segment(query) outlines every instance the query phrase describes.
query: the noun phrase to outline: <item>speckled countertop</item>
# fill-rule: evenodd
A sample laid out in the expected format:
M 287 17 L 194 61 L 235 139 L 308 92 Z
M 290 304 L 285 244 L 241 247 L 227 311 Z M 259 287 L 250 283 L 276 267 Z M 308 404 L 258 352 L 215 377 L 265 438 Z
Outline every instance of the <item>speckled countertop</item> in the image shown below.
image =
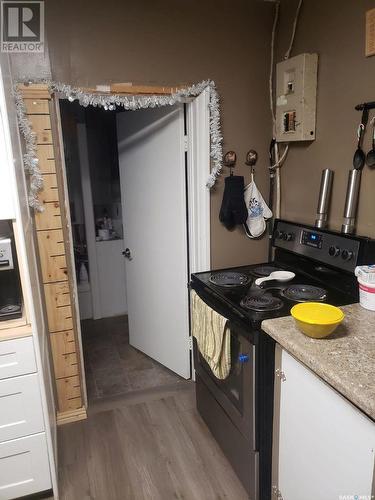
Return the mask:
M 313 339 L 306 336 L 297 329 L 294 319 L 290 316 L 281 318 L 266 320 L 262 322 L 262 329 L 286 350 L 334 388 L 375 421 L 375 312 L 368 311 L 357 304 L 340 307 L 346 315 L 343 322 L 332 335 L 324 339 Z

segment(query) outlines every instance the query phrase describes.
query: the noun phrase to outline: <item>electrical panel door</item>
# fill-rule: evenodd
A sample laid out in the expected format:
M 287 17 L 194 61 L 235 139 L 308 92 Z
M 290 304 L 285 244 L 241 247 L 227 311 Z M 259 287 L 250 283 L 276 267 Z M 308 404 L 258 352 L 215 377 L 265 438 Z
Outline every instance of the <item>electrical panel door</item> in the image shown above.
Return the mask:
M 318 54 L 312 54 L 304 53 L 284 61 L 277 64 L 276 75 L 276 138 L 278 142 L 303 141 L 311 141 L 315 139 L 316 110 Z

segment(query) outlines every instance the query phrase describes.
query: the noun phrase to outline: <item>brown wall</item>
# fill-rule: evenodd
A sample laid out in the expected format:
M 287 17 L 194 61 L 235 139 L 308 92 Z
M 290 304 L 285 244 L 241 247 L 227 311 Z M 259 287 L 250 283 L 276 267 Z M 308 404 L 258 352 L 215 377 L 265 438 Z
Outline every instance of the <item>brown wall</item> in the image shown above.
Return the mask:
M 253 147 L 260 153 L 256 179 L 261 190 L 267 195 L 267 150 L 269 141 L 270 123 L 267 89 L 270 32 L 272 19 L 272 5 L 254 0 L 219 0 L 202 1 L 194 0 L 178 1 L 174 0 L 98 1 L 48 0 L 46 7 L 47 31 L 53 79 L 80 85 L 92 85 L 111 82 L 124 82 L 170 84 L 197 82 L 207 78 L 215 80 L 222 99 L 222 119 L 225 150 L 233 149 L 238 153 L 239 165 L 236 171 L 249 179 L 249 168 L 243 165 L 246 151 Z M 217 221 L 223 190 L 223 177 L 212 194 L 212 265 L 218 267 L 244 264 L 265 260 L 267 242 L 265 238 L 259 241 L 249 241 L 240 228 L 230 233 Z
M 353 109 L 357 103 L 375 100 L 375 57 L 366 58 L 364 54 L 365 34 L 365 11 L 375 6 L 372 0 L 304 0 L 292 55 L 304 52 L 317 52 L 319 56 L 317 127 L 316 140 L 310 144 L 297 144 L 292 146 L 286 163 L 282 169 L 282 216 L 294 220 L 302 220 L 313 223 L 315 216 L 321 171 L 324 167 L 333 169 L 335 174 L 330 221 L 332 227 L 337 229 L 341 227 L 348 171 L 352 166 L 352 159 L 356 144 L 356 129 L 361 115 Z M 375 172 L 365 167 L 363 173 L 358 216 L 358 233 L 375 237 Z M 277 41 L 278 57 L 276 61 L 280 61 L 288 46 L 291 29 L 291 18 L 298 0 L 282 0 L 279 35 Z M 370 147 L 370 134 L 367 130 L 365 141 L 366 152 Z

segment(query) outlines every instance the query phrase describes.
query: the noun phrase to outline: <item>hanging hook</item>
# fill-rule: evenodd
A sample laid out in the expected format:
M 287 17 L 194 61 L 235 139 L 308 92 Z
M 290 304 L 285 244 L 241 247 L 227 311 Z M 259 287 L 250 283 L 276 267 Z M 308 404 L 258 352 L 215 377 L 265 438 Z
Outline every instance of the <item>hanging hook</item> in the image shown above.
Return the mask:
M 236 153 L 233 151 L 229 151 L 224 155 L 223 160 L 223 164 L 230 169 L 230 175 L 233 176 L 233 167 L 234 169 L 236 163 L 237 157 Z
M 258 153 L 254 149 L 251 149 L 247 152 L 246 157 L 245 164 L 251 167 L 251 174 L 253 177 L 255 170 L 255 166 L 257 162 L 258 158 Z

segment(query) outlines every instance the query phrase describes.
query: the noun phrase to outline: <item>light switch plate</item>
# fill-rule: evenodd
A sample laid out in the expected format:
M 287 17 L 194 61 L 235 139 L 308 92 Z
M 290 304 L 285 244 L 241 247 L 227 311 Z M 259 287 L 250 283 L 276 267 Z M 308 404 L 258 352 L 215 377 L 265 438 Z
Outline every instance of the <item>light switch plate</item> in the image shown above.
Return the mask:
M 375 8 L 366 12 L 366 39 L 365 52 L 366 58 L 370 56 L 375 55 Z

